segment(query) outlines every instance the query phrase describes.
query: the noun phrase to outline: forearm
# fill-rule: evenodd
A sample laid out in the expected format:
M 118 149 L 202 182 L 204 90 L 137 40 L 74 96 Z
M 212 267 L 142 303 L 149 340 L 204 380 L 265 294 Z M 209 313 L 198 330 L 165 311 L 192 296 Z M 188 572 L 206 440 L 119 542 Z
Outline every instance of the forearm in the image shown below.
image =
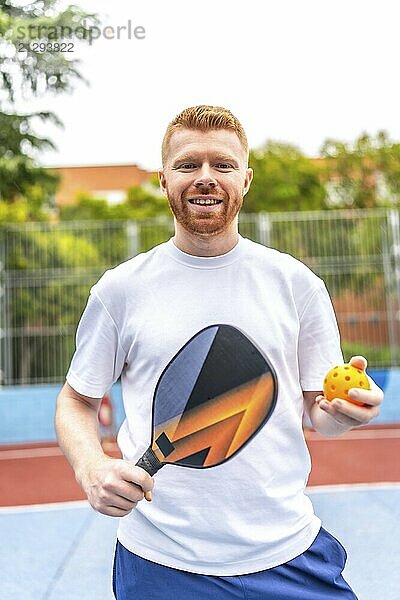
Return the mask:
M 80 483 L 82 474 L 90 464 L 105 456 L 101 446 L 98 429 L 97 408 L 75 397 L 63 388 L 57 400 L 57 406 L 55 420 L 55 425 L 58 442 L 62 450 L 75 473 L 76 478 Z

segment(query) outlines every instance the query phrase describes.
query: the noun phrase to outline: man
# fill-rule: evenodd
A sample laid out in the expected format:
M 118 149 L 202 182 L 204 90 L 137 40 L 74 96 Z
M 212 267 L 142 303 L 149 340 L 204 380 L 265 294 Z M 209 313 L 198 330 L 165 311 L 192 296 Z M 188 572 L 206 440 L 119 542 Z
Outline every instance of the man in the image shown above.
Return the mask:
M 311 465 L 302 430 L 303 408 L 307 412 L 314 428 L 324 435 L 335 436 L 376 416 L 384 394 L 373 384 L 373 390 L 353 390 L 350 395 L 366 405 L 361 407 L 338 399 L 329 403 L 321 394 L 323 375 L 342 359 L 336 322 L 329 297 L 322 281 L 298 260 L 241 237 L 238 233 L 238 215 L 254 174 L 248 166 L 248 147 L 245 132 L 236 118 L 227 109 L 205 106 L 186 109 L 170 123 L 163 141 L 160 181 L 175 218 L 175 237 L 105 273 L 93 288 L 77 332 L 77 348 L 57 404 L 56 426 L 59 442 L 92 506 L 104 514 L 121 517 L 114 566 L 114 592 L 117 600 L 139 598 L 143 600 L 234 599 L 355 599 L 355 595 L 341 576 L 346 556 L 342 545 L 322 527 L 304 490 Z M 153 479 L 135 463 L 150 444 L 152 399 L 156 382 L 168 362 L 187 341 L 206 326 L 218 323 L 232 324 L 248 334 L 271 361 L 277 376 L 279 389 L 277 406 L 267 425 L 235 456 L 219 466 L 202 470 L 166 465 Z M 118 437 L 124 460 L 105 457 L 98 439 L 96 415 L 101 396 L 120 375 L 126 416 Z M 351 362 L 365 370 L 366 360 L 357 356 Z M 152 502 L 150 491 L 156 486 Z

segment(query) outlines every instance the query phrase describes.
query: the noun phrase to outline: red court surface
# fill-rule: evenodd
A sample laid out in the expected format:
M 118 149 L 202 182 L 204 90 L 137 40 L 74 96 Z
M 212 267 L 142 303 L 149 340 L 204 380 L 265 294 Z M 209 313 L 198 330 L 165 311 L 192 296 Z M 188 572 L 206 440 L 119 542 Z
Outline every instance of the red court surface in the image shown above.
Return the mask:
M 310 451 L 313 465 L 309 481 L 310 486 L 340 484 L 378 483 L 383 482 L 400 482 L 400 464 L 397 458 L 400 454 L 400 425 L 378 425 L 354 429 L 337 438 L 326 438 L 312 431 L 307 432 L 306 437 Z
M 380 426 L 354 429 L 338 438 L 324 438 L 312 431 L 306 431 L 306 437 L 312 459 L 313 466 L 309 482 L 310 486 L 357 483 L 400 482 L 400 426 Z M 14 506 L 79 500 L 84 498 L 71 469 L 55 443 L 12 446 L 0 446 L 0 506 Z M 117 445 L 109 443 L 105 450 L 112 456 L 119 456 Z
M 37 443 L 28 445 L 0 446 L 0 506 L 12 506 L 60 502 L 82 499 L 86 498 L 77 484 L 72 470 L 58 446 L 54 443 L 41 444 Z M 107 453 L 113 456 L 119 456 L 118 447 L 114 444 L 107 448 Z

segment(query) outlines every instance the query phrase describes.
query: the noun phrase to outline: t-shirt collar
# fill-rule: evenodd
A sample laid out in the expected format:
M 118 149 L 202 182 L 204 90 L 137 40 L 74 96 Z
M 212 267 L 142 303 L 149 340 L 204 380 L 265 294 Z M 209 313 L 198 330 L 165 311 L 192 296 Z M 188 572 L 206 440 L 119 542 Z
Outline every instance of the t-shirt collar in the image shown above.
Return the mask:
M 241 257 L 244 250 L 243 246 L 244 242 L 244 238 L 239 233 L 237 244 L 229 251 L 221 255 L 207 257 L 199 256 L 195 256 L 182 251 L 175 245 L 173 237 L 165 243 L 165 247 L 170 257 L 176 261 L 191 267 L 209 269 L 218 268 L 230 265 Z

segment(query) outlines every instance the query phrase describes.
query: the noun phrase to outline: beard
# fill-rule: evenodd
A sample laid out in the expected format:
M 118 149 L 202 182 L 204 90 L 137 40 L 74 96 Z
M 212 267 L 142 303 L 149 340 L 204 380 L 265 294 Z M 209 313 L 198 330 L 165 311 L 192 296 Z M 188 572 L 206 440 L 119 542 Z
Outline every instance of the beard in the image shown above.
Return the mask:
M 168 193 L 168 202 L 172 212 L 177 222 L 189 233 L 200 235 L 216 235 L 228 229 L 228 228 L 239 212 L 243 203 L 243 196 L 238 194 L 232 197 L 227 197 L 221 198 L 222 202 L 214 209 L 202 212 L 191 205 L 185 197 L 175 198 Z M 202 194 L 198 192 L 190 195 L 202 196 Z

